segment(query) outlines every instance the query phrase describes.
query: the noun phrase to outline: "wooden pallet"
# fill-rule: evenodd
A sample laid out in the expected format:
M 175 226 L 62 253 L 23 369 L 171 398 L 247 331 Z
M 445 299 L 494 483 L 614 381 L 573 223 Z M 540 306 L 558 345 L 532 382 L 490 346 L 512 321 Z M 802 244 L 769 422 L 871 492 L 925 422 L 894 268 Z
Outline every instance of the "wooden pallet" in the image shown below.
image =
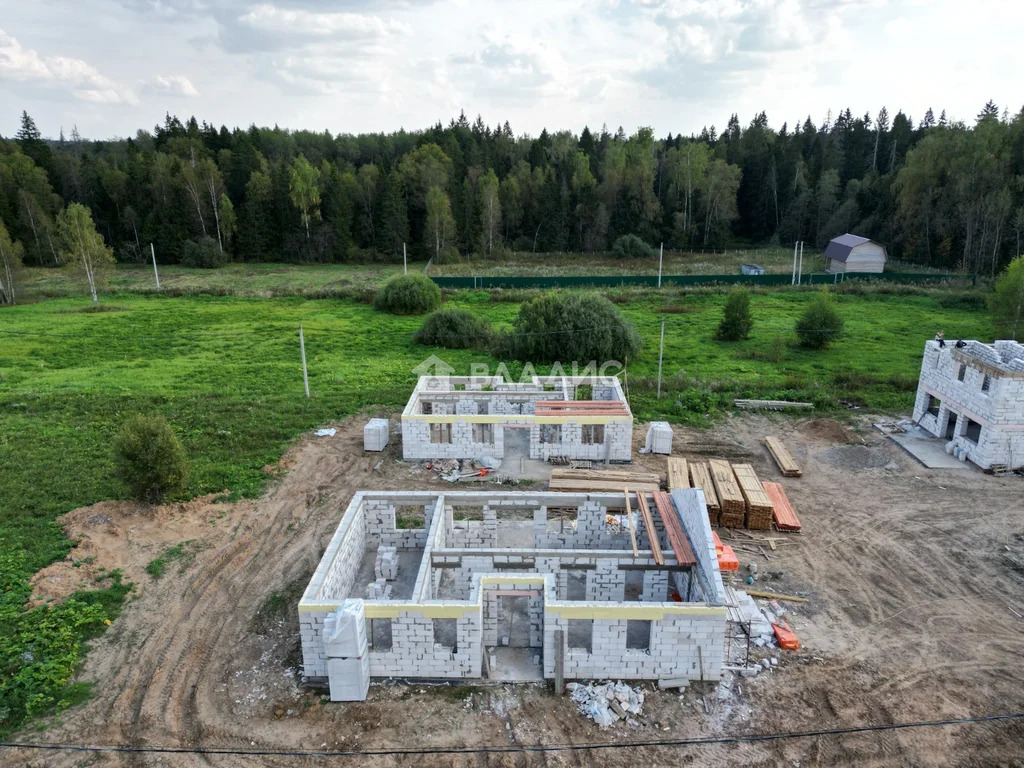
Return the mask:
M 790 532 L 796 532 L 801 530 L 801 525 L 783 488 L 779 483 L 765 481 L 762 484 L 773 505 L 773 516 L 776 527 L 779 531 Z
M 711 477 L 718 499 L 721 510 L 720 519 L 720 525 L 727 527 L 743 528 L 746 522 L 746 506 L 742 493 L 733 473 L 731 463 L 718 459 L 711 459 L 708 464 Z
M 747 464 L 733 464 L 732 468 L 745 502 L 746 508 L 746 527 L 753 530 L 770 530 L 773 519 L 773 504 L 751 465 Z
M 687 463 L 685 459 L 673 457 L 667 457 L 667 483 L 669 491 L 680 489 L 687 489 L 691 488 Z
M 798 477 L 802 476 L 802 470 L 783 443 L 777 438 L 767 435 L 764 439 L 769 452 L 782 473 L 784 477 Z
M 693 488 L 698 488 L 703 491 L 709 518 L 712 526 L 720 526 L 720 515 L 721 509 L 707 463 L 699 462 L 690 462 L 688 466 Z

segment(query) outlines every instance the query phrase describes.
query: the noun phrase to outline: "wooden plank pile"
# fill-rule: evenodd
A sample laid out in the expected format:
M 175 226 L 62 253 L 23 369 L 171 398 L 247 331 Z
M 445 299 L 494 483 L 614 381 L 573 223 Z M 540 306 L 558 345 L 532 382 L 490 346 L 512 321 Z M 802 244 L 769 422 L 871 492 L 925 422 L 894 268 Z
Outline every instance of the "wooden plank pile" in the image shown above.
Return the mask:
M 639 493 L 636 495 L 638 510 L 647 532 L 649 547 L 657 565 L 664 565 L 664 558 L 659 541 L 659 534 L 654 521 L 652 513 L 648 505 L 644 494 Z
M 667 457 L 667 483 L 669 491 L 680 489 L 688 489 L 692 487 L 690 483 L 687 463 L 686 459 L 674 457 Z
M 776 527 L 779 531 L 796 532 L 801 530 L 801 525 L 783 488 L 780 483 L 764 481 L 762 484 L 773 505 L 773 515 Z
M 692 482 L 692 487 L 701 489 L 704 493 L 709 519 L 712 526 L 719 526 L 721 509 L 707 463 L 699 462 L 690 462 L 689 469 Z
M 682 566 L 686 565 L 691 566 L 696 565 L 696 560 L 674 505 L 667 493 L 658 491 L 653 494 L 656 510 L 661 520 L 670 544 L 676 557 L 677 563 Z
M 770 436 L 765 436 L 765 443 L 772 457 L 785 477 L 798 477 L 802 476 L 802 470 L 800 466 L 794 459 L 782 442 L 777 438 Z
M 741 399 L 735 399 L 734 404 L 737 408 L 746 409 L 760 409 L 775 410 L 798 409 L 807 409 L 815 407 L 813 403 L 806 402 L 784 401 L 761 400 Z
M 648 493 L 661 490 L 661 478 L 657 473 L 636 472 L 621 470 L 554 468 L 549 483 L 549 491 L 576 492 L 586 491 L 599 492 L 623 492 L 627 487 L 633 492 Z
M 737 483 L 730 463 L 724 460 L 712 459 L 709 463 L 709 470 L 721 509 L 720 524 L 726 527 L 740 528 L 744 527 L 746 520 L 746 504 L 740 488 Z
M 770 530 L 773 518 L 773 503 L 757 476 L 752 466 L 748 464 L 733 464 L 732 469 L 741 491 L 746 506 L 746 528 L 754 530 Z

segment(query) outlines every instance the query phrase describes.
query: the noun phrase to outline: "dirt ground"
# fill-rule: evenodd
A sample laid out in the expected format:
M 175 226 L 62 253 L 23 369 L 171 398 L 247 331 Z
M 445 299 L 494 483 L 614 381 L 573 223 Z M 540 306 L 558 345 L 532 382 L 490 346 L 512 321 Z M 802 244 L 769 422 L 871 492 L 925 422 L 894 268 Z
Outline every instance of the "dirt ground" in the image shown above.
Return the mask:
M 358 489 L 452 488 L 419 467 L 398 462 L 397 437 L 383 455 L 362 453 L 362 419 L 341 422 L 335 438 L 304 437 L 271 471 L 280 477 L 262 499 L 230 505 L 208 498 L 153 510 L 122 502 L 100 504 L 65 516 L 70 536 L 83 542 L 67 563 L 48 568 L 36 581 L 37 599 L 58 599 L 96 569 L 122 567 L 138 587 L 121 616 L 91 650 L 79 679 L 95 683 L 93 699 L 49 722 L 45 730 L 20 733 L 24 741 L 263 750 L 384 750 L 565 745 L 775 733 L 1024 711 L 1024 565 L 1024 478 L 993 478 L 975 470 L 930 471 L 870 427 L 851 429 L 832 421 L 753 415 L 732 418 L 710 432 L 675 428 L 675 454 L 749 460 L 763 479 L 781 480 L 804 526 L 803 534 L 786 536 L 768 556 L 740 549 L 741 564 L 759 563 L 758 588 L 807 595 L 809 604 L 791 604 L 790 618 L 803 649 L 781 653 L 777 670 L 737 682 L 725 699 L 708 685 L 706 713 L 698 685 L 685 694 L 649 692 L 641 727 L 601 730 L 577 713 L 572 702 L 539 686 L 437 687 L 414 684 L 373 685 L 367 702 L 333 705 L 299 686 L 296 602 L 352 493 Z M 451 765 L 465 766 L 582 765 L 865 766 L 1024 766 L 1024 722 L 1013 721 L 736 744 L 568 751 L 317 758 L 312 757 L 0 751 L 4 766 L 138 766 Z M 803 478 L 781 479 L 760 441 L 765 433 L 781 436 L 804 469 Z M 189 540 L 189 557 L 172 562 L 157 580 L 144 567 L 168 547 Z M 635 466 L 664 472 L 664 458 L 637 455 Z M 634 442 L 641 448 L 646 426 L 637 426 Z M 752 549 L 752 542 L 737 534 L 731 542 Z

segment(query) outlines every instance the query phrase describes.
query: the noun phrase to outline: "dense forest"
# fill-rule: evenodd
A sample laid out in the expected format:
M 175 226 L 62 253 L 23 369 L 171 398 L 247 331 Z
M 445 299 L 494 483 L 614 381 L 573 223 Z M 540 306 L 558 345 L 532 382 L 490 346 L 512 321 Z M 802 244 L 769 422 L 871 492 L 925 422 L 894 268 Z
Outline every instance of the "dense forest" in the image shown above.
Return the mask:
M 230 129 L 168 115 L 152 132 L 140 130 L 133 139 L 86 141 L 75 132 L 46 140 L 27 113 L 15 138 L 0 140 L 0 218 L 28 264 L 56 265 L 63 259 L 56 223 L 64 206 L 79 202 L 88 208 L 98 230 L 121 262 L 146 259 L 152 242 L 160 261 L 213 266 L 226 260 L 340 262 L 401 258 L 403 242 L 414 256 L 448 259 L 506 251 L 605 251 L 625 233 L 677 249 L 804 241 L 819 247 L 836 234 L 851 231 L 883 241 L 894 258 L 939 267 L 992 274 L 1019 252 L 1024 228 L 1024 109 L 1012 116 L 989 101 L 970 126 L 928 111 L 917 124 L 905 113 L 854 116 L 848 108 L 822 122 L 772 128 L 763 112 L 744 127 L 734 114 L 720 133 L 713 126 L 696 135 L 656 138 L 649 127 L 627 136 L 624 131 L 541 132 L 538 137 L 516 136 L 507 122 L 493 128 L 464 116 L 419 132 L 355 135 L 264 128 Z

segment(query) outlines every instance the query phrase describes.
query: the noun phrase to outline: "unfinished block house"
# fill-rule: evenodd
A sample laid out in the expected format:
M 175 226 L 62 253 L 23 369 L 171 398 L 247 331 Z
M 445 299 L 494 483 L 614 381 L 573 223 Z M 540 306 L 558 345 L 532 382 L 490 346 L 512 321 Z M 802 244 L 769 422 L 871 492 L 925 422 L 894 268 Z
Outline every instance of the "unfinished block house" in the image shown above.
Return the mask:
M 423 376 L 419 380 L 402 414 L 403 455 L 406 460 L 435 459 L 473 459 L 485 456 L 497 458 L 518 454 L 528 458 L 544 460 L 554 457 L 620 462 L 631 462 L 633 416 L 616 377 L 584 376 L 533 377 L 529 383 L 506 382 L 502 377 L 473 377 Z
M 1000 465 L 1010 468 L 1024 467 L 1024 346 L 1009 339 L 988 344 L 967 340 L 960 348 L 951 342 L 942 347 L 935 341 L 926 342 L 914 411 L 914 420 L 927 431 L 950 442 L 950 452 L 987 469 Z
M 724 591 L 702 490 L 690 489 L 670 493 L 631 494 L 628 505 L 624 494 L 494 492 L 359 492 L 353 497 L 298 606 L 304 674 L 312 682 L 328 682 L 335 700 L 364 699 L 370 678 L 489 679 L 515 681 L 588 678 L 718 680 L 722 672 L 727 615 Z

